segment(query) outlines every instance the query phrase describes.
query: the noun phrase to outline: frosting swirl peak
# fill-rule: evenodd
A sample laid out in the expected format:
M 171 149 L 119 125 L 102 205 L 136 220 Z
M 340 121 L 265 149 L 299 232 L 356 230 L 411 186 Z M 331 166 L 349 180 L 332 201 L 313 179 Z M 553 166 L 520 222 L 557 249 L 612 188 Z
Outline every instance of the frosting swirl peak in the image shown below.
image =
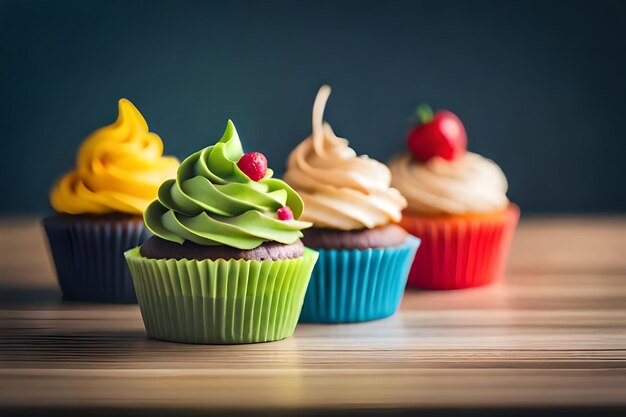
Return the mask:
M 246 250 L 255 248 L 265 241 L 274 241 L 286 244 L 294 243 L 302 235 L 301 230 L 311 224 L 296 220 L 279 220 L 276 212 L 284 206 L 290 207 L 295 219 L 299 218 L 303 210 L 303 203 L 299 195 L 282 180 L 272 178 L 273 172 L 269 168 L 264 177 L 258 181 L 253 181 L 236 165 L 243 155 L 241 143 L 233 123 L 229 120 L 225 131 L 220 141 L 191 155 L 182 162 L 175 178 L 164 182 L 159 189 L 158 198 L 149 205 L 144 216 L 145 224 L 157 237 L 182 244 L 186 240 L 202 245 L 224 245 Z
M 121 99 L 118 104 L 119 114 L 115 123 L 92 132 L 79 148 L 76 160 L 76 169 L 63 176 L 52 188 L 50 194 L 50 203 L 57 212 L 72 214 L 97 214 L 117 212 L 141 215 L 152 199 L 156 196 L 159 185 L 166 179 L 174 176 L 179 163 L 175 157 L 163 157 L 163 144 L 159 136 L 149 131 L 147 123 L 139 111 L 127 99 Z
M 378 227 L 401 219 L 401 211 L 406 205 L 406 201 L 398 191 L 390 187 L 391 177 L 389 169 L 383 164 L 364 155 L 358 157 L 356 152 L 348 146 L 348 140 L 336 136 L 329 124 L 323 122 L 324 108 L 331 91 L 329 86 L 321 86 L 313 107 L 312 125 L 313 131 L 312 135 L 299 144 L 289 156 L 285 180 L 300 193 L 306 206 L 302 219 L 312 222 L 315 226 L 343 230 L 352 230 Z

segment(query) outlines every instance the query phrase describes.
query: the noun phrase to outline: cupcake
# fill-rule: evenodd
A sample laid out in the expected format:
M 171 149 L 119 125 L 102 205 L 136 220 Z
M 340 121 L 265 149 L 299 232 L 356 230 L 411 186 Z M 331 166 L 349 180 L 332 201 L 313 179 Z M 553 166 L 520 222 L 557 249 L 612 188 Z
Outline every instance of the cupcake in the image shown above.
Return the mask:
M 300 240 L 303 229 L 312 225 L 299 220 L 303 210 L 303 202 L 299 195 L 283 181 L 273 178 L 265 157 L 259 153 L 244 153 L 233 122 L 229 121 L 225 132 L 219 142 L 193 154 L 183 161 L 175 178 L 164 182 L 158 191 L 158 199 L 150 204 L 144 215 L 145 224 L 155 235 L 141 246 L 126 252 L 126 258 L 131 271 L 144 323 L 149 337 L 163 340 L 192 343 L 230 344 L 274 341 L 290 336 L 296 326 L 311 273 L 318 256 L 316 252 L 305 248 Z
M 166 179 L 173 177 L 179 164 L 176 158 L 163 156 L 163 144 L 159 136 L 149 131 L 145 119 L 129 100 L 121 99 L 118 104 L 119 115 L 115 123 L 97 130 L 90 134 L 79 148 L 76 160 L 76 168 L 57 181 L 50 191 L 50 202 L 56 214 L 43 220 L 57 273 L 57 277 L 65 299 L 78 301 L 136 303 L 136 298 L 131 278 L 124 261 L 124 251 L 143 243 L 152 234 L 144 227 L 142 219 L 143 211 L 156 196 L 159 185 Z
M 468 288 L 484 285 L 492 282 L 502 275 L 512 238 L 519 216 L 519 207 L 510 203 L 506 195 L 508 186 L 505 175 L 496 163 L 475 153 L 466 151 L 467 135 L 463 125 L 457 116 L 445 109 L 433 113 L 428 106 L 423 105 L 418 109 L 419 123 L 410 132 L 408 138 L 409 151 L 395 157 L 389 163 L 392 176 L 392 183 L 406 198 L 409 204 L 400 223 L 409 233 L 422 239 L 422 246 L 413 263 L 408 281 L 409 285 L 420 288 L 442 290 Z
M 302 220 L 313 223 L 313 228 L 306 231 L 303 240 L 304 244 L 319 251 L 319 260 L 313 272 L 304 303 L 301 322 L 337 323 L 366 321 L 390 316 L 397 310 L 403 293 L 410 265 L 420 240 L 410 236 L 394 223 L 400 220 L 402 210 L 406 205 L 406 199 L 395 189 L 390 187 L 390 172 L 385 165 L 366 156 L 358 156 L 348 145 L 347 140 L 337 137 L 328 123 L 323 123 L 324 108 L 331 89 L 324 85 L 319 91 L 313 107 L 313 134 L 299 144 L 289 156 L 285 181 L 300 193 L 305 204 Z

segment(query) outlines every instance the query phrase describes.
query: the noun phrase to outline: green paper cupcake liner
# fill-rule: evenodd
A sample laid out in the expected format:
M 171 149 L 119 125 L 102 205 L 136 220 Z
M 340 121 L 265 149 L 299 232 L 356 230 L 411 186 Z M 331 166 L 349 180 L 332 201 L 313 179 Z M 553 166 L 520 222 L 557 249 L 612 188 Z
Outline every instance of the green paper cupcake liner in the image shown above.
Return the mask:
M 138 247 L 124 253 L 131 272 L 143 320 L 149 337 L 162 340 L 191 343 L 225 344 L 253 343 L 279 340 L 291 336 L 299 318 L 305 293 L 318 253 L 306 248 L 303 257 L 286 260 L 201 260 L 150 259 L 142 256 Z

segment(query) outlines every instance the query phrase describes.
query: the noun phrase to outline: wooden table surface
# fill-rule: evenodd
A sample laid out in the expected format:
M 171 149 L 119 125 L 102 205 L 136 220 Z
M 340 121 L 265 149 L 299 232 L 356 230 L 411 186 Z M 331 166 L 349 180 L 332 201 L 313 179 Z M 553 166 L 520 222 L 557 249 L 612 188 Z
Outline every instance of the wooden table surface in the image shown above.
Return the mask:
M 344 413 L 360 416 L 366 409 L 378 410 L 380 415 L 406 414 L 419 409 L 422 415 L 494 415 L 502 411 L 509 415 L 555 413 L 579 415 L 601 411 L 606 415 L 626 415 L 626 218 L 540 218 L 523 220 L 516 236 L 508 272 L 502 283 L 479 289 L 444 292 L 407 291 L 399 313 L 389 319 L 353 325 L 299 325 L 293 337 L 276 343 L 233 346 L 210 346 L 167 343 L 147 339 L 137 306 L 96 305 L 61 302 L 39 223 L 32 219 L 5 219 L 0 221 L 0 415 L 7 416 L 41 413 L 51 410 L 64 415 L 126 415 L 245 414 L 253 410 L 268 415 L 338 415 Z

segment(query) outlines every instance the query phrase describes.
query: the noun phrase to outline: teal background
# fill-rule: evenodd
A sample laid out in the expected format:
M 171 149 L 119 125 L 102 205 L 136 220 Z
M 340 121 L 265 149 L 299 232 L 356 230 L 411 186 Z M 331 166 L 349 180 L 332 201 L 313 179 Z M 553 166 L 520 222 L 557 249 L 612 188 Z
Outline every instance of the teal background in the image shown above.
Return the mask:
M 222 2 L 58 1 L 0 1 L 0 165 L 2 169 L 0 214 L 43 214 L 50 211 L 46 194 L 53 180 L 72 166 L 76 148 L 89 132 L 115 120 L 117 99 L 127 96 L 145 116 L 152 130 L 162 136 L 168 153 L 182 157 L 219 139 L 229 117 L 234 120 L 246 149 L 264 152 L 275 170 L 281 174 L 288 151 L 310 133 L 310 111 L 315 92 L 322 82 L 331 84 L 334 90 L 325 116 L 339 134 L 349 139 L 356 150 L 384 160 L 403 149 L 408 117 L 421 100 L 454 111 L 462 118 L 469 133 L 469 148 L 496 160 L 509 176 L 511 199 L 519 203 L 525 213 L 550 212 L 625 212 L 626 196 L 624 189 L 626 140 L 622 126 L 626 109 L 626 1 L 411 1 Z

